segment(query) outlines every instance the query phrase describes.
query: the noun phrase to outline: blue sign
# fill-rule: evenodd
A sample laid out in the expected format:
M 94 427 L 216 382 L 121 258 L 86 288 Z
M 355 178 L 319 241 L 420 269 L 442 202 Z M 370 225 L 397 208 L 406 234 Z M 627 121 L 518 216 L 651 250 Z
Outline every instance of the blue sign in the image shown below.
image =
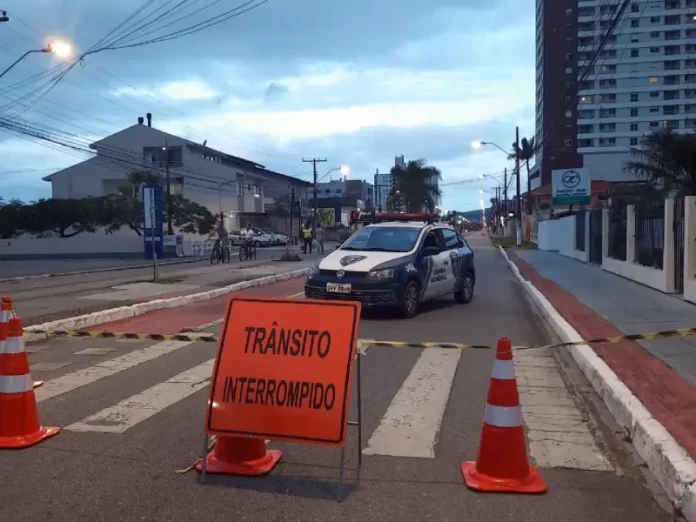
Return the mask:
M 142 186 L 143 215 L 144 221 L 143 231 L 145 259 L 153 259 L 153 243 L 158 259 L 162 259 L 164 255 L 163 212 L 163 190 L 161 186 L 157 185 Z

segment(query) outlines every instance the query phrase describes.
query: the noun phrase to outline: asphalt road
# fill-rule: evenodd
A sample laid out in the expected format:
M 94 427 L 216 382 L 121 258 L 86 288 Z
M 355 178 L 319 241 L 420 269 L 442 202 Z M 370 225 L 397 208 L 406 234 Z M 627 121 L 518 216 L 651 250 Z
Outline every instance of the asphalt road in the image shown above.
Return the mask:
M 138 268 L 119 271 L 99 272 L 43 278 L 34 278 L 0 282 L 0 295 L 9 295 L 27 325 L 133 304 L 157 298 L 200 292 L 267 275 L 302 268 L 310 265 L 317 257 L 316 253 L 303 257 L 305 262 L 283 263 L 271 261 L 280 258 L 281 251 L 268 252 L 269 257 L 250 261 L 211 265 L 209 261 L 164 266 L 160 267 L 160 281 L 153 284 L 153 268 Z
M 25 451 L 0 451 L 3 486 L 0 490 L 0 510 L 12 521 L 101 521 L 148 520 L 173 522 L 199 520 L 291 521 L 470 522 L 667 522 L 671 517 L 660 508 L 635 465 L 582 382 L 571 368 L 558 367 L 553 357 L 533 350 L 516 353 L 516 368 L 531 451 L 550 490 L 542 496 L 476 494 L 464 487 L 459 468 L 462 460 L 475 460 L 493 358 L 491 350 L 452 352 L 370 347 L 362 358 L 362 467 L 357 477 L 357 429 L 351 427 L 347 450 L 346 500 L 339 504 L 334 498 L 340 451 L 316 446 L 270 443 L 284 452 L 281 464 L 268 476 L 254 479 L 209 475 L 206 484 L 198 484 L 196 471 L 178 475 L 174 471 L 189 466 L 201 452 L 209 367 L 204 364 L 214 356 L 216 346 L 206 343 L 119 341 L 100 339 L 65 339 L 30 345 L 33 378 L 46 381 L 36 392 L 43 424 L 65 427 L 59 435 Z M 384 340 L 437 341 L 489 344 L 506 335 L 517 345 L 540 345 L 549 341 L 498 252 L 481 240 L 472 240 L 479 274 L 474 302 L 458 306 L 448 297 L 425 307 L 421 315 L 408 322 L 390 314 L 365 314 L 360 325 L 360 337 Z M 223 300 L 195 310 L 180 309 L 158 312 L 111 328 L 163 331 L 209 322 L 223 316 Z M 293 296 L 302 291 L 301 279 L 246 291 L 251 295 Z M 583 430 L 591 434 L 580 449 L 561 445 Z M 555 403 L 542 404 L 543 389 L 552 389 Z M 573 392 L 573 404 L 562 406 L 562 395 Z M 539 437 L 545 426 L 557 434 Z M 555 417 L 556 429 L 543 416 Z M 353 400 L 352 419 L 358 417 Z
M 101 270 L 106 269 L 135 267 L 148 264 L 145 259 L 121 259 L 46 259 L 24 260 L 0 260 L 0 279 L 81 271 Z M 283 251 L 285 247 L 275 246 L 274 247 L 262 248 L 257 249 L 257 259 L 271 259 Z M 178 263 L 181 259 L 175 258 L 163 260 L 163 264 L 172 262 Z M 236 256 L 238 247 L 233 248 L 233 262 L 240 262 Z

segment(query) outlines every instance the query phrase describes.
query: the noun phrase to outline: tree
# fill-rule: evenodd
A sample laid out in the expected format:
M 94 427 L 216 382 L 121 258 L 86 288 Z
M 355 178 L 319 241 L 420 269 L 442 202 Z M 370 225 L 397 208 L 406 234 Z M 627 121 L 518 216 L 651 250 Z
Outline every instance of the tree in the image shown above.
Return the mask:
M 625 171 L 632 173 L 639 179 L 646 181 L 641 199 L 663 198 L 668 195 L 674 194 L 678 196 L 696 195 L 696 136 L 678 134 L 669 129 L 661 129 L 643 137 L 639 147 L 631 149 L 632 159 L 626 162 Z
M 393 191 L 390 195 L 392 201 L 402 203 L 406 212 L 420 212 L 423 207 L 432 213 L 435 209 L 437 197 L 442 194 L 437 185 L 433 183 L 433 178 L 441 180 L 441 171 L 435 167 L 427 164 L 425 159 L 410 160 L 405 167 L 396 166 L 391 169 L 394 185 Z M 395 195 L 399 197 L 394 199 Z
M 11 239 L 25 232 L 25 228 L 28 222 L 24 219 L 25 209 L 25 205 L 17 199 L 6 202 L 0 197 L 0 238 L 5 239 Z
M 530 170 L 530 161 L 535 157 L 535 138 L 533 137 L 529 139 L 521 138 L 519 148 L 516 143 L 512 143 L 512 152 L 509 156 L 509 159 L 513 160 L 518 159 L 520 164 L 525 164 L 527 173 L 527 214 L 532 214 L 532 204 Z
M 279 218 L 283 219 L 284 223 L 284 228 L 287 234 L 289 232 L 288 223 L 287 221 L 290 216 L 290 207 L 291 205 L 290 196 L 286 195 L 278 199 L 273 206 L 272 211 L 272 215 Z

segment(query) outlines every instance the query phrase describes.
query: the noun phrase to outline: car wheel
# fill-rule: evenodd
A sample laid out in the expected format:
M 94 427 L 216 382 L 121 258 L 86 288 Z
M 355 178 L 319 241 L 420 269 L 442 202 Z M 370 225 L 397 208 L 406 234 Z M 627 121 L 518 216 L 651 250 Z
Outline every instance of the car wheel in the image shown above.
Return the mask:
M 474 287 L 474 280 L 473 275 L 468 271 L 464 276 L 460 288 L 455 291 L 454 296 L 457 303 L 464 304 L 470 303 L 473 297 Z
M 416 316 L 418 313 L 420 302 L 420 285 L 415 281 L 410 281 L 404 290 L 402 305 L 402 313 L 404 317 L 410 319 Z

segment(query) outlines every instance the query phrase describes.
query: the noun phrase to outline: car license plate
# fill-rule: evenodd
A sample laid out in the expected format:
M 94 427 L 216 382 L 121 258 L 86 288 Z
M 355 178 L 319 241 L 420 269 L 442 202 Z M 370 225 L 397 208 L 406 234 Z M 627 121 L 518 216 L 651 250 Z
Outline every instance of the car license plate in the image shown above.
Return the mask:
M 326 288 L 327 292 L 338 293 L 349 294 L 351 291 L 351 284 L 326 283 Z

